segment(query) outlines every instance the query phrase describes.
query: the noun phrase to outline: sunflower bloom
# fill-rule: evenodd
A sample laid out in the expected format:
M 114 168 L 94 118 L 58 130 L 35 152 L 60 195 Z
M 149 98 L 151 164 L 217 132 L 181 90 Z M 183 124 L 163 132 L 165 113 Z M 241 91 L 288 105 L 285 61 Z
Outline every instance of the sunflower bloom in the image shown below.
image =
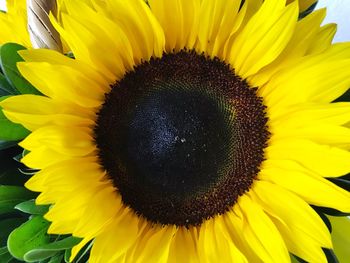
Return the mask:
M 286 6 L 283 0 L 248 1 L 202 0 L 163 1 L 121 0 L 91 1 L 67 0 L 59 22 L 52 18 L 53 25 L 71 48 L 75 59 L 69 58 L 55 51 L 40 49 L 19 52 L 25 61 L 18 64 L 21 73 L 44 95 L 22 95 L 10 97 L 0 103 L 6 116 L 12 121 L 29 129 L 32 133 L 19 144 L 30 152 L 21 160 L 28 167 L 39 170 L 26 184 L 27 188 L 41 193 L 35 201 L 39 204 L 53 204 L 45 218 L 52 222 L 48 233 L 69 234 L 83 239 L 72 251 L 71 261 L 88 242 L 93 241 L 89 262 L 217 262 L 218 258 L 223 262 L 290 262 L 290 253 L 309 262 L 328 262 L 322 249 L 332 249 L 331 235 L 323 221 L 311 206 L 332 208 L 344 212 L 350 212 L 350 194 L 326 179 L 343 176 L 350 171 L 350 130 L 344 126 L 350 119 L 350 104 L 346 102 L 331 103 L 348 89 L 350 82 L 350 43 L 331 44 L 335 29 L 333 25 L 321 26 L 326 10 L 318 10 L 300 21 L 298 3 L 294 2 Z

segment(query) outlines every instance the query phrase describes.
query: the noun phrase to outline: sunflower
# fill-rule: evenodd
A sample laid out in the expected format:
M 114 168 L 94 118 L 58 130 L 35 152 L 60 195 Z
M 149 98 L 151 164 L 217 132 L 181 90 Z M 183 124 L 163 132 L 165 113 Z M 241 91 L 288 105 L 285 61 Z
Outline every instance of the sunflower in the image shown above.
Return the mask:
M 7 0 L 6 2 L 7 12 L 0 11 L 0 21 L 1 27 L 0 40 L 0 44 L 8 42 L 14 42 L 22 45 L 28 47 L 32 46 L 31 45 L 28 31 L 27 30 L 27 17 L 26 4 L 26 0 Z
M 290 253 L 309 262 L 327 262 L 323 249 L 332 249 L 331 236 L 322 219 L 311 206 L 332 208 L 344 212 L 350 212 L 350 194 L 327 179 L 343 176 L 350 171 L 350 130 L 345 126 L 350 120 L 350 104 L 346 102 L 331 103 L 348 89 L 350 82 L 350 43 L 331 44 L 335 25 L 320 26 L 325 14 L 323 8 L 298 21 L 298 2 L 287 5 L 283 0 L 256 1 L 196 0 L 165 1 L 119 0 L 94 1 L 66 0 L 60 23 L 52 17 L 52 23 L 71 48 L 75 59 L 71 59 L 55 51 L 42 49 L 19 51 L 25 62 L 18 63 L 19 70 L 43 95 L 21 95 L 10 97 L 0 103 L 4 113 L 11 121 L 21 124 L 32 133 L 19 144 L 29 152 L 22 160 L 25 165 L 38 171 L 26 184 L 27 188 L 41 193 L 36 200 L 37 204 L 53 204 L 45 218 L 52 222 L 48 232 L 61 235 L 70 234 L 83 239 L 72 251 L 71 261 L 88 242 L 93 241 L 89 262 L 218 262 L 290 262 Z

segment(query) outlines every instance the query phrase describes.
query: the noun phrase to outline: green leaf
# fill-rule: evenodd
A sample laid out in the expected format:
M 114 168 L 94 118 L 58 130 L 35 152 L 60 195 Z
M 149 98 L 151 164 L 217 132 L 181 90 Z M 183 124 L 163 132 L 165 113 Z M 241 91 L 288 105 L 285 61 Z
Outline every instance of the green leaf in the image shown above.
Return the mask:
M 16 90 L 18 94 L 40 94 L 40 92 L 36 89 L 22 76 L 18 70 L 16 63 L 23 60 L 18 53 L 19 50 L 25 50 L 26 48 L 18 44 L 12 43 L 7 43 L 2 45 L 0 49 L 0 62 L 2 71 L 8 81 Z
M 8 213 L 13 211 L 15 206 L 19 203 L 20 203 L 29 199 L 33 199 L 35 197 L 35 193 L 31 192 L 23 187 L 17 186 L 6 186 L 0 185 L 0 214 Z
M 67 249 L 66 251 L 65 249 L 64 259 L 65 263 L 69 263 L 70 262 L 71 250 L 72 249 Z
M 58 254 L 60 255 L 57 255 L 51 258 L 48 263 L 61 263 L 63 259 L 64 255 L 62 254 Z
M 16 91 L 7 80 L 5 76 L 4 75 L 0 73 L 0 96 L 4 96 L 12 94 L 16 94 Z
M 50 237 L 46 233 L 50 223 L 41 216 L 34 216 L 33 218 L 26 222 L 16 229 L 9 235 L 8 242 L 8 249 L 12 256 L 20 260 L 24 260 L 24 255 L 28 252 L 34 249 L 42 246 L 49 243 Z
M 7 119 L 3 112 L 1 108 L 0 109 L 0 140 L 13 141 L 17 141 L 22 139 L 26 137 L 30 132 L 21 125 L 19 124 L 14 123 Z
M 24 260 L 27 262 L 35 262 L 37 261 L 46 259 L 56 255 L 59 252 L 71 248 L 79 243 L 81 240 L 80 238 L 70 237 L 69 237 L 62 240 L 48 244 L 38 247 L 32 250 L 27 252 L 24 256 Z
M 34 200 L 29 200 L 27 201 L 26 201 L 16 205 L 15 208 L 16 209 L 20 210 L 20 211 L 28 214 L 37 215 L 43 215 L 48 212 L 49 208 L 49 205 L 36 205 Z
M 9 219 L 1 220 L 0 223 L 0 230 L 1 228 L 0 235 L 0 246 L 6 246 L 8 235 L 16 228 L 26 221 L 26 219 L 24 218 L 11 218 Z

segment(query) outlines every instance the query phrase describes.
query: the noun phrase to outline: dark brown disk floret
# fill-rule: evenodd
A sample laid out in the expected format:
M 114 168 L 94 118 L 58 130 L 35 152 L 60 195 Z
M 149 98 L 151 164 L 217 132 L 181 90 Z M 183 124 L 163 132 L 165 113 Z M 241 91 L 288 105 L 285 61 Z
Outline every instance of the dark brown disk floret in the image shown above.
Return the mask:
M 99 114 L 95 129 L 95 135 L 101 162 L 120 193 L 125 204 L 130 207 L 139 215 L 154 223 L 169 224 L 180 226 L 200 225 L 204 220 L 226 212 L 234 205 L 238 197 L 248 190 L 257 174 L 264 157 L 264 150 L 269 136 L 264 106 L 255 89 L 248 86 L 246 82 L 239 78 L 228 65 L 216 58 L 211 59 L 191 51 L 181 51 L 173 54 L 165 54 L 160 58 L 154 58 L 137 66 L 134 70 L 125 74 L 122 80 L 114 84 Z

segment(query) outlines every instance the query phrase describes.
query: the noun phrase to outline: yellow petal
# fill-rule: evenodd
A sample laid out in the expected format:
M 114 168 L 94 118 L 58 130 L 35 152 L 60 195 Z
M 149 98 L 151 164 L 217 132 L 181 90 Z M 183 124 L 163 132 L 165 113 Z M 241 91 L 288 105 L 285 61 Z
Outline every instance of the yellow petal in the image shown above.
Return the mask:
M 64 160 L 70 159 L 72 157 L 62 154 L 61 154 L 54 150 L 45 146 L 41 146 L 43 147 L 38 148 L 34 151 L 27 154 L 20 161 L 28 167 L 34 169 L 42 169 L 51 165 L 55 163 L 57 163 Z M 43 160 L 44 157 L 44 162 Z
M 122 209 L 123 209 L 120 195 L 109 181 L 102 189 L 95 193 L 93 198 L 89 202 L 88 206 L 84 210 L 82 214 L 81 219 L 74 229 L 73 234 L 75 236 L 80 236 L 91 239 L 97 236 L 102 231 L 114 220 L 117 213 Z
M 300 172 L 301 171 L 288 170 L 270 167 L 261 170 L 259 176 L 260 179 L 267 181 L 273 182 L 297 194 L 307 202 L 314 205 L 318 206 L 334 208 L 343 212 L 350 212 L 350 193 L 337 186 L 324 178 Z
M 212 56 L 215 55 L 228 63 L 229 54 L 231 54 L 231 50 L 234 43 L 237 37 L 244 28 L 246 24 L 253 15 L 258 11 L 262 4 L 262 0 L 246 0 L 240 8 L 237 15 L 235 17 L 234 22 L 232 26 L 228 23 L 229 28 L 226 28 L 226 25 L 222 25 L 222 31 L 223 35 L 216 37 L 219 38 L 215 42 L 214 48 L 212 52 Z M 223 48 L 219 46 L 225 41 L 225 33 L 228 29 L 231 32 L 228 38 L 224 44 Z M 234 6 L 232 10 L 235 10 Z
M 286 128 L 276 125 L 277 126 L 272 126 L 269 130 L 273 135 L 271 140 L 275 141 L 278 140 L 299 139 L 304 139 L 311 140 L 316 143 L 325 144 L 342 148 L 347 148 L 350 144 L 350 129 L 345 127 L 332 125 L 321 123 L 309 123 L 301 127 L 293 128 Z
M 160 57 L 163 53 L 165 46 L 165 38 L 163 30 L 147 4 L 142 0 L 131 0 L 127 1 L 121 0 L 109 1 L 112 14 L 114 19 L 121 27 L 128 37 L 134 53 L 134 58 L 136 63 L 140 63 L 141 60 L 146 61 L 153 55 Z
M 89 205 L 90 201 L 94 198 L 94 196 L 103 185 L 100 184 L 96 185 L 91 185 L 88 187 L 78 187 L 73 191 L 63 196 L 52 206 L 48 212 L 44 217 L 48 220 L 52 222 L 48 230 L 48 233 L 53 234 L 71 234 L 75 229 L 77 225 L 80 221 L 84 212 Z M 99 207 L 90 208 L 91 209 L 95 210 Z M 87 218 L 82 218 L 85 220 Z M 74 195 L 74 198 L 71 196 Z
M 308 51 L 307 54 L 315 54 L 323 52 L 328 49 L 331 45 L 334 37 L 337 30 L 337 25 L 335 24 L 327 24 L 319 29 L 319 30 L 316 37 Z
M 69 66 L 55 65 L 44 62 L 22 62 L 17 64 L 22 75 L 36 87 L 40 91 L 47 96 L 59 101 L 72 103 L 89 108 L 95 108 L 100 106 L 104 99 L 104 87 L 101 87 L 100 84 L 91 79 L 82 72 L 80 72 Z
M 139 229 L 138 225 L 139 219 L 129 208 L 123 207 L 124 211 L 119 215 L 115 217 L 110 225 L 100 234 L 95 238 L 91 253 L 89 260 L 90 263 L 98 263 L 102 262 L 109 263 L 116 262 L 118 258 L 122 255 L 135 244 L 140 235 L 142 229 Z
M 15 123 L 19 123 L 28 129 L 32 131 L 46 125 L 55 124 L 65 126 L 70 126 L 74 125 L 79 126 L 92 126 L 95 113 L 88 110 L 86 108 L 82 108 L 76 105 L 70 105 L 59 103 L 47 97 L 27 94 L 25 95 L 19 95 L 10 97 L 5 100 L 0 102 L 0 107 L 4 108 L 3 112 L 8 119 Z
M 170 225 L 168 226 L 154 226 L 151 228 L 144 234 L 140 238 L 131 258 L 131 262 L 140 263 L 153 261 L 152 262 L 166 263 L 168 261 L 170 245 L 175 234 L 177 230 L 175 226 Z
M 176 263 L 181 262 L 196 263 L 200 262 L 198 253 L 197 248 L 197 240 L 193 228 L 188 229 L 184 227 L 179 227 L 175 234 L 171 244 L 169 254 L 168 263 Z
M 84 73 L 89 76 L 95 81 L 99 83 L 102 88 L 106 87 L 105 90 L 108 91 L 109 84 L 107 79 L 94 68 L 90 66 L 82 61 L 77 61 L 76 59 L 72 59 L 54 50 L 44 49 L 32 49 L 28 50 L 22 50 L 18 51 L 19 55 L 27 62 L 46 62 L 50 64 L 57 65 L 68 66 L 77 70 Z
M 224 220 L 226 227 L 227 231 L 231 238 L 235 243 L 240 251 L 242 251 L 245 256 L 249 262 L 262 262 L 262 260 L 259 253 L 260 249 L 256 249 L 255 247 L 251 247 L 248 241 L 244 235 L 245 230 L 246 220 L 243 215 L 238 205 L 235 205 L 232 210 L 227 212 L 222 216 Z
M 242 78 L 246 78 L 251 75 L 256 73 L 262 68 L 270 63 L 279 56 L 288 43 L 293 34 L 297 22 L 298 12 L 298 8 L 296 4 L 290 4 L 287 8 L 283 8 L 283 1 L 265 1 L 259 11 L 255 14 L 235 40 L 228 58 L 228 61 Z
M 38 172 L 26 182 L 25 186 L 33 191 L 38 191 L 42 192 L 37 200 L 41 203 L 55 203 L 60 196 L 72 191 L 78 186 L 84 187 L 90 184 L 96 184 L 105 179 L 105 173 L 101 168 L 96 157 L 89 157 L 87 158 L 75 158 L 60 162 L 43 169 Z M 81 177 L 82 173 L 85 176 L 83 181 Z
M 82 118 L 77 116 L 64 114 L 52 114 L 38 115 L 18 113 L 3 111 L 3 112 L 8 119 L 15 123 L 19 123 L 29 130 L 34 131 L 44 126 L 51 125 L 66 126 L 70 126 L 74 125 L 79 126 L 84 126 L 86 127 L 94 125 L 94 121 L 86 118 Z
M 257 181 L 252 189 L 257 196 L 253 195 L 253 199 L 261 205 L 266 213 L 268 213 L 281 233 L 285 241 L 289 251 L 309 262 L 327 262 L 321 247 L 332 248 L 331 236 L 325 224 L 315 211 L 302 199 L 290 192 L 277 185 L 263 181 Z
M 261 94 L 264 98 L 265 102 L 269 107 L 269 111 L 278 111 L 282 108 L 287 108 L 294 104 L 310 102 L 324 103 L 328 103 L 336 99 L 346 91 L 350 85 L 350 59 L 331 60 L 324 56 L 324 60 L 310 65 L 308 64 L 314 59 L 306 59 L 301 63 L 294 67 L 290 67 L 282 71 L 269 82 Z
M 326 8 L 314 12 L 302 19 L 297 22 L 296 27 L 290 40 L 286 47 L 276 60 L 267 66 L 262 69 L 256 74 L 248 78 L 249 83 L 253 86 L 259 87 L 265 84 L 274 74 L 278 74 L 279 70 L 288 66 L 297 61 L 303 56 L 305 55 L 308 49 L 314 42 L 318 32 L 320 26 L 326 14 Z
M 30 151 L 35 151 L 43 146 L 45 146 L 62 154 L 70 156 L 85 156 L 91 153 L 95 150 L 96 146 L 94 144 L 90 129 L 81 127 L 80 128 L 72 127 L 49 126 L 45 126 L 33 132 L 21 142 L 20 141 L 20 146 Z M 45 162 L 45 155 L 42 162 Z
M 248 262 L 246 258 L 242 253 L 236 246 L 233 241 L 229 236 L 229 234 L 224 226 L 224 220 L 220 217 L 215 217 L 217 218 L 212 218 L 202 223 L 200 227 L 199 237 L 198 244 L 198 251 L 199 255 L 203 258 L 203 262 L 207 262 L 208 263 L 216 261 L 219 254 L 221 262 Z
M 165 44 L 165 48 L 168 53 L 174 50 L 178 51 L 184 48 L 192 49 L 195 42 L 198 30 L 200 4 L 200 0 L 177 0 L 165 2 L 162 0 L 150 0 L 149 2 L 152 12 L 159 22 L 162 27 L 164 31 L 166 41 Z
M 81 107 L 75 104 L 62 103 L 60 102 L 44 96 L 33 95 L 29 94 L 20 95 L 12 96 L 0 102 L 0 106 L 6 111 L 15 113 L 19 113 L 35 115 L 65 114 L 73 115 L 81 117 L 93 119 L 95 115 L 94 110 L 89 109 Z
M 120 79 L 125 74 L 126 70 L 131 70 L 135 64 L 133 56 L 134 56 L 131 45 L 124 31 L 113 21 L 107 18 L 102 14 L 95 11 L 91 8 L 83 1 L 67 1 L 66 6 L 70 16 L 63 15 L 63 22 L 71 17 L 74 19 L 71 21 L 66 21 L 73 27 L 82 27 L 95 37 L 89 41 L 84 41 L 88 49 L 95 50 L 99 50 L 98 55 L 92 54 L 91 59 L 95 66 L 96 70 L 101 70 L 100 66 L 103 65 L 103 68 L 110 72 L 110 76 L 114 76 L 114 82 L 116 78 Z M 65 27 L 70 33 L 70 29 L 66 26 Z M 78 39 L 81 33 L 79 32 L 77 36 Z M 80 21 L 77 23 L 73 22 L 75 21 Z M 107 72 L 104 69 L 103 72 Z M 100 41 L 102 39 L 105 41 Z
M 19 95 L 10 97 L 0 102 L 0 107 L 3 107 L 3 112 L 8 119 L 15 123 L 19 123 L 28 129 L 33 131 L 41 127 L 49 125 L 70 126 L 93 126 L 95 117 L 95 112 L 89 109 L 81 107 L 75 104 L 68 104 L 59 102 L 47 97 L 27 94 L 25 95 Z
M 289 107 L 286 111 L 278 112 L 270 112 L 270 120 L 271 126 L 279 126 L 285 128 L 292 128 L 301 127 L 306 124 L 316 123 L 320 123 L 336 125 L 343 125 L 347 123 L 350 119 L 350 102 L 338 102 L 336 103 L 307 103 L 293 106 Z
M 307 261 L 305 262 L 310 262 L 327 263 L 328 261 L 323 250 L 320 246 L 315 245 L 312 239 L 304 235 L 300 235 L 300 233 L 296 231 L 296 232 L 293 231 L 280 221 L 275 218 L 271 217 L 272 222 L 274 223 L 283 237 L 285 241 L 290 252 Z M 294 263 L 300 262 L 291 255 L 292 261 Z M 303 244 L 301 241 L 299 240 L 303 240 Z
M 317 76 L 322 77 L 315 67 L 319 67 L 326 71 L 331 64 L 335 68 L 338 62 L 344 63 L 350 59 L 350 43 L 346 42 L 343 43 L 337 43 L 332 45 L 324 52 L 303 57 L 295 61 L 291 61 L 288 66 L 280 70 L 277 74 L 273 75 L 267 84 L 259 88 L 258 92 L 260 96 L 264 98 L 265 102 L 269 107 L 271 112 L 282 112 L 293 105 L 301 102 L 306 103 L 315 102 L 319 103 L 322 101 L 315 101 L 313 97 L 308 97 L 309 94 L 315 91 L 319 86 L 311 86 L 307 74 L 313 74 L 317 71 Z M 287 92 L 289 100 L 283 97 Z M 317 82 L 317 78 L 309 78 L 312 79 Z M 319 80 L 321 86 L 323 80 Z M 293 93 L 293 97 L 289 96 Z M 278 106 L 277 110 L 274 108 Z M 331 67 L 330 70 L 334 70 Z M 326 101 L 328 104 L 330 101 Z M 326 75 L 324 78 L 327 79 Z M 299 85 L 301 83 L 304 85 Z
M 240 23 L 236 23 L 241 21 L 243 18 L 242 16 L 239 20 L 238 16 L 240 5 L 240 1 L 210 0 L 205 0 L 201 2 L 200 12 L 200 16 L 202 19 L 200 22 L 198 36 L 198 40 L 196 48 L 200 53 L 203 52 L 213 57 L 217 56 L 221 56 L 225 45 L 230 36 L 231 36 L 238 30 Z
M 334 177 L 346 175 L 350 170 L 350 154 L 348 151 L 326 145 L 320 145 L 307 140 L 295 139 L 289 139 L 287 140 L 275 141 L 274 143 L 266 148 L 266 158 L 273 160 L 292 160 L 299 163 L 311 171 L 315 172 L 325 177 Z
M 246 220 L 243 226 L 244 235 L 246 239 L 249 244 L 255 251 L 259 256 L 263 262 L 290 262 L 289 254 L 283 239 L 275 226 L 259 205 L 252 201 L 251 198 L 246 195 L 244 195 L 239 198 L 238 204 Z

